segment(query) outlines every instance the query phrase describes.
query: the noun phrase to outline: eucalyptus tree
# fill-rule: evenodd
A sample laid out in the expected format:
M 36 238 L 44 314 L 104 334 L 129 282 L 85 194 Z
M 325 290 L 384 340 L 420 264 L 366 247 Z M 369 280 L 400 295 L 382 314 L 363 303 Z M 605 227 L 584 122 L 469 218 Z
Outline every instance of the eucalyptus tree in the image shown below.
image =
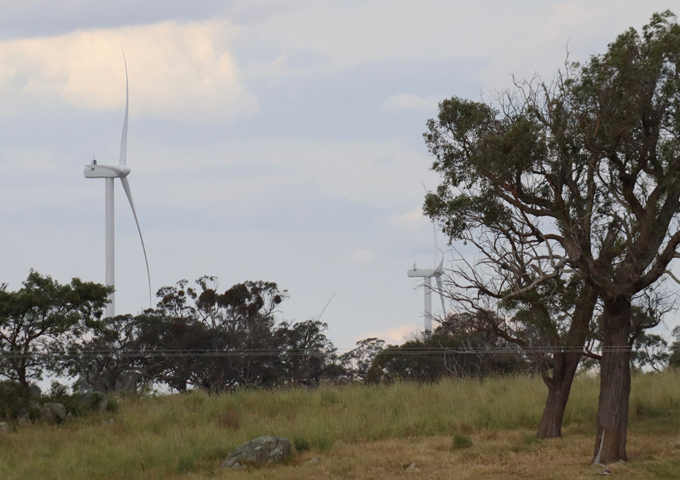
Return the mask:
M 66 372 L 72 377 L 76 377 L 79 384 L 93 390 L 105 393 L 122 390 L 137 392 L 139 388 L 148 383 L 149 379 L 140 374 L 140 367 L 145 363 L 144 352 L 140 350 L 140 341 L 141 328 L 144 324 L 139 318 L 128 314 L 98 319 L 88 322 L 88 334 L 85 338 L 79 337 L 71 338 L 64 346 L 57 362 L 62 372 Z
M 670 348 L 670 355 L 668 360 L 670 368 L 676 369 L 680 369 L 680 326 L 673 329 L 673 335 L 674 341 Z
M 596 292 L 577 275 L 570 273 L 563 259 L 557 259 L 553 252 L 545 251 L 544 242 L 534 236 L 532 230 L 523 217 L 515 215 L 495 216 L 492 221 L 482 213 L 470 209 L 467 213 L 467 227 L 457 232 L 452 231 L 452 225 L 445 226 L 445 231 L 453 238 L 460 238 L 475 249 L 475 260 L 468 260 L 469 255 L 454 255 L 453 266 L 445 272 L 443 294 L 449 298 L 454 309 L 459 312 L 457 323 L 465 323 L 470 331 L 486 332 L 520 347 L 538 370 L 549 391 L 537 435 L 541 438 L 559 437 L 570 390 L 582 355 L 600 359 L 591 349 L 592 339 L 591 324 L 598 297 Z M 430 199 L 430 207 L 437 204 L 439 218 L 457 214 L 452 204 L 446 206 L 435 203 L 441 200 L 435 197 Z
M 609 45 L 606 53 L 590 57 L 584 64 L 569 63 L 550 85 L 536 80 L 519 82 L 515 91 L 504 93 L 495 104 L 452 98 L 441 103 L 438 118 L 430 121 L 424 138 L 435 159 L 432 167 L 443 179 L 435 194 L 426 198 L 426 212 L 444 226 L 452 241 L 512 218 L 520 218 L 536 242 L 537 259 L 547 259 L 551 270 L 539 273 L 527 287 L 535 286 L 561 273 L 577 275 L 596 293 L 602 305 L 603 337 L 600 391 L 594 456 L 602 462 L 625 460 L 630 382 L 630 351 L 631 309 L 634 296 L 653 285 L 666 273 L 680 242 L 680 28 L 671 11 L 655 15 L 640 33 L 631 28 Z
M 24 399 L 28 403 L 31 383 L 41 379 L 44 371 L 51 366 L 55 366 L 54 355 L 67 340 L 78 336 L 88 329 L 86 323 L 101 317 L 103 310 L 108 302 L 107 298 L 114 288 L 91 282 L 84 282 L 77 278 L 73 278 L 70 284 L 61 284 L 49 276 L 43 276 L 32 270 L 18 291 L 8 291 L 6 285 L 0 286 L 0 376 L 19 383 L 23 392 Z

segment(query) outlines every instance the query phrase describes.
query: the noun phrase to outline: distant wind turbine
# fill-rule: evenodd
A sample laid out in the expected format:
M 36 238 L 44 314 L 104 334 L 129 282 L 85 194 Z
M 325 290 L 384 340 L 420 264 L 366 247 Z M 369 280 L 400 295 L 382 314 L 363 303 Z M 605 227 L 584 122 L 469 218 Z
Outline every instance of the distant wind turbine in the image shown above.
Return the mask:
M 436 280 L 438 290 L 442 305 L 443 316 L 447 315 L 444 298 L 442 292 L 442 280 L 444 255 L 437 245 L 436 226 L 433 220 L 434 246 L 434 269 L 428 269 L 417 268 L 414 261 L 413 269 L 409 269 L 407 272 L 408 277 L 416 277 L 424 279 L 423 285 L 424 291 L 424 329 L 426 336 L 432 333 L 432 289 L 431 280 L 433 276 Z M 439 253 L 441 253 L 441 260 L 437 264 L 437 258 Z
M 129 183 L 127 177 L 131 171 L 126 165 L 129 92 L 127 67 L 124 53 L 123 51 L 126 79 L 126 106 L 121 141 L 119 161 L 119 165 L 99 165 L 96 160 L 84 167 L 84 177 L 89 178 L 105 178 L 105 209 L 106 229 L 105 280 L 106 286 L 115 286 L 115 259 L 114 236 L 114 179 L 119 177 L 130 204 L 140 237 L 146 265 L 149 289 L 149 299 L 151 305 L 151 285 L 149 265 L 141 230 L 134 205 Z M 115 316 L 115 292 L 109 296 L 109 302 L 106 308 L 105 314 L 108 318 Z

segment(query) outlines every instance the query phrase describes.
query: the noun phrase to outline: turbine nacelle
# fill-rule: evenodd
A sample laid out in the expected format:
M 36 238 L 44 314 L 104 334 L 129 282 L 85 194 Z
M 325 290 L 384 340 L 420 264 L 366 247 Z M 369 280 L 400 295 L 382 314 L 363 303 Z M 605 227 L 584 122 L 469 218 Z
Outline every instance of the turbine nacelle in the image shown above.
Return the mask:
M 446 316 L 446 307 L 444 297 L 442 279 L 444 272 L 443 266 L 444 258 L 444 253 L 437 247 L 436 226 L 433 221 L 434 247 L 434 268 L 417 268 L 415 262 L 412 269 L 407 270 L 407 277 L 423 278 L 424 302 L 424 332 L 427 337 L 432 333 L 432 303 L 431 296 L 433 292 L 438 293 L 441 299 L 443 316 Z M 434 278 L 437 284 L 436 289 L 432 288 L 432 278 Z M 437 263 L 438 258 L 437 251 L 441 252 L 441 257 Z M 423 183 L 426 193 L 428 193 L 427 189 Z
M 431 269 L 417 268 L 414 262 L 413 269 L 407 270 L 407 277 L 426 277 L 441 276 L 443 273 L 443 264 L 444 256 L 443 258 L 443 251 L 441 260 L 439 264 L 435 269 Z
M 410 277 L 430 277 L 435 276 L 438 272 L 438 270 L 434 269 L 415 268 L 415 266 L 413 269 L 409 269 L 407 272 L 407 276 Z
M 83 174 L 87 178 L 123 178 L 129 175 L 130 171 L 130 168 L 124 165 L 98 165 L 95 160 L 93 163 L 85 166 Z

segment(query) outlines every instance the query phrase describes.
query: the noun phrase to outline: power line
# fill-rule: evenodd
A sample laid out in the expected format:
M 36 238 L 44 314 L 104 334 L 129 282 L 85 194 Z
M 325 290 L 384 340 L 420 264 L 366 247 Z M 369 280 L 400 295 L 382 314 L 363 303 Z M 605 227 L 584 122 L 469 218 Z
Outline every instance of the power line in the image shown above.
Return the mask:
M 39 358 L 62 359 L 112 357 L 119 358 L 170 358 L 193 357 L 246 357 L 279 356 L 326 356 L 340 352 L 338 350 L 280 349 L 234 349 L 220 350 L 201 349 L 133 350 L 123 351 L 106 349 L 84 350 L 76 352 L 22 352 L 12 351 L 0 352 L 0 359 L 28 359 Z M 385 348 L 381 353 L 400 356 L 421 355 L 428 355 L 509 354 L 515 354 L 520 353 L 533 354 L 576 353 L 589 354 L 584 348 L 579 346 L 566 346 L 558 347 L 542 346 L 521 348 L 517 346 L 501 347 L 473 347 L 457 348 L 439 347 L 417 348 Z M 632 347 L 602 347 L 600 352 L 617 353 L 632 352 Z M 347 352 L 351 349 L 341 349 Z

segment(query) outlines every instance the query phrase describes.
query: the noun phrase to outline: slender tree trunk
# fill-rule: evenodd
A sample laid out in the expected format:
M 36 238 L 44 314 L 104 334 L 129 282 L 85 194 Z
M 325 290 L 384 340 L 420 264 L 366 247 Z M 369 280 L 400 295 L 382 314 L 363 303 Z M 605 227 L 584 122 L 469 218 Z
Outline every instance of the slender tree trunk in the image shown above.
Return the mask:
M 26 369 L 26 361 L 22 358 L 19 363 L 16 369 L 18 380 L 21 387 L 23 407 L 28 410 L 30 406 L 30 385 L 27 378 Z
M 549 390 L 542 418 L 537 433 L 538 438 L 552 438 L 561 437 L 561 429 L 565 411 L 573 381 L 582 355 L 580 351 L 584 346 L 590 331 L 590 324 L 597 301 L 598 295 L 590 285 L 584 284 L 580 291 L 569 330 L 564 341 L 567 350 L 555 353 L 554 360 L 553 376 L 545 382 Z
M 555 367 L 552 380 L 548 386 L 549 390 L 542 417 L 537 433 L 537 437 L 542 438 L 552 438 L 561 437 L 561 430 L 564 414 L 575 374 L 580 360 L 581 354 L 578 352 L 560 352 L 555 354 Z
M 609 463 L 619 461 L 627 461 L 625 448 L 626 444 L 629 401 L 631 384 L 629 336 L 630 326 L 631 304 L 630 297 L 620 296 L 611 301 L 605 301 L 603 317 L 604 323 L 604 334 L 603 351 L 601 363 L 601 382 L 598 409 L 597 430 L 593 460 L 599 457 L 599 463 Z

